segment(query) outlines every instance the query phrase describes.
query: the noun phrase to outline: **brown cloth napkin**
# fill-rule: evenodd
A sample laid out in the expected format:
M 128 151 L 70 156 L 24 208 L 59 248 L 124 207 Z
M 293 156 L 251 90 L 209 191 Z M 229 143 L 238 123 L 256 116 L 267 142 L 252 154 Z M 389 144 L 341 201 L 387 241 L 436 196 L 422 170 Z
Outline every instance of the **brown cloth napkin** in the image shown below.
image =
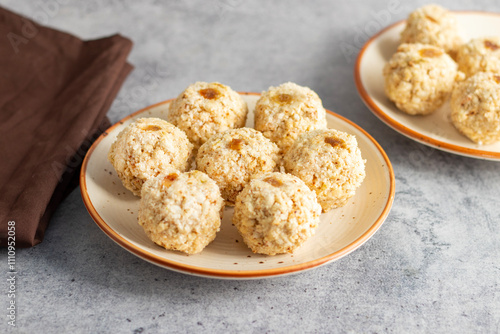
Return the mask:
M 85 154 L 91 143 L 109 124 L 105 115 L 132 67 L 125 61 L 132 47 L 132 41 L 118 35 L 91 41 L 83 41 L 71 35 L 45 27 L 0 7 L 0 246 L 7 246 L 8 226 L 15 225 L 15 247 L 31 247 L 41 242 L 50 217 L 59 203 L 72 188 L 74 176 L 78 176 L 79 168 Z

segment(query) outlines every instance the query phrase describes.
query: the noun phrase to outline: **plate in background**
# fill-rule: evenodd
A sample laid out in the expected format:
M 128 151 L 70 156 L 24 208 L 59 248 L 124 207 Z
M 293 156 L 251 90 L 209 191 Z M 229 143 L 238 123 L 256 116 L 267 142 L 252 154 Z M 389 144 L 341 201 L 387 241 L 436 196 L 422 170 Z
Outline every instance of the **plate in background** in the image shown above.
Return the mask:
M 449 119 L 450 108 L 448 102 L 429 116 L 412 116 L 399 111 L 396 107 L 386 96 L 384 92 L 384 79 L 382 74 L 383 68 L 397 48 L 401 31 L 405 28 L 405 21 L 399 21 L 371 37 L 360 51 L 355 66 L 354 74 L 357 89 L 362 99 L 369 109 L 381 120 L 395 130 L 413 140 L 438 149 L 460 155 L 476 158 L 491 160 L 500 160 L 500 142 L 488 145 L 481 145 L 475 144 L 456 130 Z M 496 31 L 500 31 L 500 15 L 492 13 L 478 12 L 454 12 L 457 18 L 460 34 L 465 41 L 477 37 L 489 36 Z
M 392 206 L 395 190 L 395 182 L 392 166 L 386 154 L 376 141 L 362 129 L 350 121 L 330 111 L 327 112 L 328 127 L 347 132 L 356 136 L 363 158 L 367 160 L 365 179 L 353 198 L 343 207 L 321 215 L 321 222 L 314 236 L 291 254 L 268 256 L 254 254 L 243 242 L 236 229 L 231 223 L 233 209 L 226 206 L 220 231 L 213 242 L 197 255 L 186 255 L 182 253 L 163 249 L 150 241 L 137 221 L 139 198 L 123 187 L 112 166 L 107 159 L 107 154 L 118 133 L 135 120 L 142 117 L 157 117 L 165 119 L 171 99 L 143 109 L 125 118 L 108 129 L 90 148 L 83 162 L 80 177 L 81 194 L 88 211 L 99 227 L 113 240 L 125 249 L 151 263 L 176 271 L 200 276 L 231 279 L 251 279 L 285 275 L 311 269 L 343 257 L 362 245 L 375 233 L 385 220 Z M 249 106 L 247 126 L 253 126 L 253 109 L 260 94 L 250 93 L 240 93 Z

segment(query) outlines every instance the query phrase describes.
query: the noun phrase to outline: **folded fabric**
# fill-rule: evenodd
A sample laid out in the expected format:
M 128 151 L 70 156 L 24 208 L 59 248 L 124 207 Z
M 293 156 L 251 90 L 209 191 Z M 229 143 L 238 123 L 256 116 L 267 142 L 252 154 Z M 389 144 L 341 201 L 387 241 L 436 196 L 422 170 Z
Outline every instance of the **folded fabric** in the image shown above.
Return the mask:
M 133 45 L 130 40 L 118 35 L 91 41 L 83 41 L 69 34 L 42 26 L 0 7 L 0 225 L 0 246 L 6 246 L 15 232 L 15 247 L 31 247 L 41 242 L 49 220 L 56 207 L 75 183 L 73 177 L 78 176 L 79 168 L 85 154 L 91 143 L 109 124 L 105 115 L 132 67 L 125 61 Z

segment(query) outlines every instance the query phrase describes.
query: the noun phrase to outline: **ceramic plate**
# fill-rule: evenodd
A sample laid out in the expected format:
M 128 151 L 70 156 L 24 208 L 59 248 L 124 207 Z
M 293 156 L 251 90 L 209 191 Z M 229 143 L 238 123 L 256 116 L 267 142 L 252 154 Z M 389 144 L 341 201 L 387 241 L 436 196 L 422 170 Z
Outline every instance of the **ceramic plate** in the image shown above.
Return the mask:
M 457 154 L 471 157 L 492 160 L 500 160 L 500 142 L 489 145 L 477 145 L 458 132 L 449 120 L 450 108 L 448 103 L 430 115 L 424 116 L 411 116 L 399 111 L 393 103 L 389 101 L 384 92 L 384 79 L 382 75 L 383 68 L 397 48 L 399 41 L 400 32 L 405 28 L 405 21 L 400 21 L 384 29 L 370 39 L 360 51 L 355 67 L 355 79 L 357 88 L 361 97 L 370 110 L 381 120 L 395 130 L 412 139 L 435 148 Z M 480 12 L 456 12 L 459 29 L 464 41 L 477 37 L 489 36 L 500 29 L 500 15 Z
M 172 270 L 195 275 L 220 278 L 239 279 L 259 278 L 284 275 L 310 269 L 340 258 L 355 250 L 370 238 L 382 224 L 389 212 L 393 202 L 395 187 L 393 171 L 387 156 L 375 140 L 358 126 L 346 119 L 331 112 L 327 113 L 328 126 L 355 135 L 366 163 L 366 177 L 356 194 L 345 207 L 333 210 L 321 216 L 321 222 L 314 236 L 292 254 L 267 256 L 253 254 L 243 242 L 236 229 L 231 223 L 233 208 L 225 208 L 221 230 L 214 241 L 198 254 L 189 256 L 178 252 L 166 250 L 151 242 L 137 222 L 139 199 L 123 187 L 112 166 L 107 159 L 107 154 L 118 133 L 134 120 L 143 117 L 157 117 L 166 119 L 166 114 L 171 100 L 145 108 L 127 117 L 107 130 L 91 147 L 84 160 L 80 177 L 81 192 L 85 204 L 90 214 L 100 228 L 113 240 L 130 252 L 152 263 Z M 241 93 L 250 109 L 247 126 L 253 126 L 253 109 L 259 96 L 252 93 Z

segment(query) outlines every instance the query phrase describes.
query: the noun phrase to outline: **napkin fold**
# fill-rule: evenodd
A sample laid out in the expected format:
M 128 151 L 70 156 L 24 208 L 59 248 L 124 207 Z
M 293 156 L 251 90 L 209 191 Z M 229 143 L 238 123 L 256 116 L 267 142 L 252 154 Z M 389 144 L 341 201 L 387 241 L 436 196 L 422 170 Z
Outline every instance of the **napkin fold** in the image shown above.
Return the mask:
M 42 242 L 49 219 L 57 206 L 76 185 L 81 162 L 91 144 L 110 124 L 105 115 L 132 67 L 126 60 L 133 43 L 128 39 L 118 35 L 91 41 L 83 41 L 69 34 L 41 26 L 30 20 L 0 7 L 0 246 L 6 246 L 15 238 L 15 247 L 30 247 Z

